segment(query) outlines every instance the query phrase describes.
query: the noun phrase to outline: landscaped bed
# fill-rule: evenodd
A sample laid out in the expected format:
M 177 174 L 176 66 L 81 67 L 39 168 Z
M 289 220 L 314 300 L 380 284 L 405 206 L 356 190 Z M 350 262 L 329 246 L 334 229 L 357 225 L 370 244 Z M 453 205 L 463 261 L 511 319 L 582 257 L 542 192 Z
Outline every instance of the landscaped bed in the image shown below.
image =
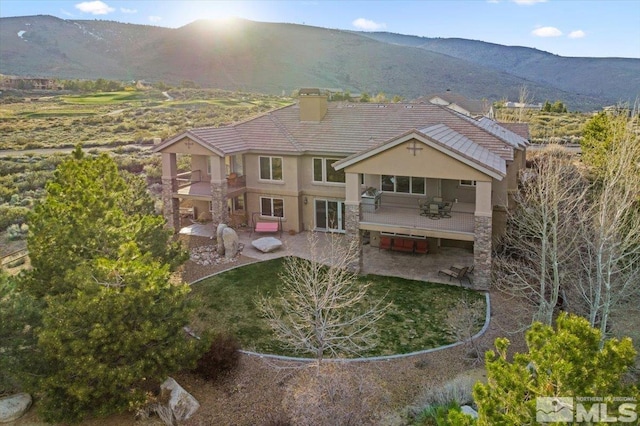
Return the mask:
M 463 334 L 469 335 L 477 333 L 483 327 L 485 316 L 484 295 L 465 288 L 385 276 L 368 275 L 359 277 L 362 282 L 370 282 L 369 295 L 373 300 L 382 298 L 391 303 L 384 316 L 377 324 L 379 339 L 377 347 L 361 356 L 368 357 L 409 353 L 454 343 L 457 339 L 451 329 L 451 310 L 460 312 L 462 303 L 467 305 L 480 300 L 484 307 L 474 319 L 472 329 Z M 295 353 L 281 344 L 272 332 L 266 320 L 262 318 L 256 306 L 256 299 L 263 295 L 277 295 L 283 259 L 277 259 L 248 265 L 224 272 L 192 284 L 192 296 L 197 302 L 197 322 L 193 327 L 199 331 L 208 330 L 234 334 L 240 341 L 243 349 L 260 353 L 304 357 L 311 357 L 307 354 Z

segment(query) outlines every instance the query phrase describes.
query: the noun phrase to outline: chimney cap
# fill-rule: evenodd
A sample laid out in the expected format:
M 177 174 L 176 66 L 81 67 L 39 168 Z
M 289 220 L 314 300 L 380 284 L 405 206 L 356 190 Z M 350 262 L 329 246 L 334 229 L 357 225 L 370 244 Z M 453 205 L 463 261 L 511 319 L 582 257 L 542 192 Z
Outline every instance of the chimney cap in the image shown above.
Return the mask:
M 301 88 L 299 91 L 299 95 L 319 95 L 321 94 L 320 89 L 316 88 Z

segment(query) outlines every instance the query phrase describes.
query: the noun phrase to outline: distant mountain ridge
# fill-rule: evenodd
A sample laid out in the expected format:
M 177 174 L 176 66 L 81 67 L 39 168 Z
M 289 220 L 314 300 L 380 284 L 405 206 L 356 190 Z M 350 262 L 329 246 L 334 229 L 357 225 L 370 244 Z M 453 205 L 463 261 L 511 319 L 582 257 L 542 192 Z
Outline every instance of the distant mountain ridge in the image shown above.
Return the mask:
M 622 101 L 633 101 L 640 92 L 640 59 L 600 58 L 565 58 L 532 49 L 504 46 L 462 39 L 434 39 L 387 33 L 364 33 L 290 24 L 264 23 L 237 19 L 230 25 L 215 21 L 197 21 L 176 29 L 105 21 L 65 20 L 49 16 L 38 16 L 0 18 L 0 74 L 44 77 L 162 81 L 172 84 L 190 80 L 202 86 L 231 90 L 242 90 L 276 94 L 289 93 L 301 87 L 335 88 L 354 93 L 385 93 L 410 99 L 450 89 L 472 99 L 517 100 L 519 88 L 525 84 L 536 102 L 561 100 L 572 109 L 588 110 Z

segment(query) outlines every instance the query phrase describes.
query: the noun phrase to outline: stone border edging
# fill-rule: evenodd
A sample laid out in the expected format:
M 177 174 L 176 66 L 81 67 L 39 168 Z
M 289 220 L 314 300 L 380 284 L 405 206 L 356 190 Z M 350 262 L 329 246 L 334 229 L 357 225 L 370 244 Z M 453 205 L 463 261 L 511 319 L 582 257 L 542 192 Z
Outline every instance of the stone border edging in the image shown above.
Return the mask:
M 490 324 L 491 312 L 490 294 L 486 290 L 485 295 L 486 311 L 484 324 L 480 331 L 468 339 L 439 347 L 422 350 L 404 354 L 399 354 L 383 356 L 356 358 L 325 358 L 322 362 L 341 362 L 345 363 L 356 362 L 361 362 L 384 361 L 398 359 L 425 354 L 442 350 L 458 346 L 474 340 L 482 336 L 487 330 Z M 240 353 L 251 356 L 270 359 L 274 360 L 307 363 L 315 362 L 316 358 L 307 358 L 268 354 L 264 354 L 256 352 L 243 350 L 239 350 Z M 217 272 L 199 279 L 189 284 L 189 286 L 222 273 L 251 264 L 261 262 L 266 260 L 258 260 L 255 262 L 250 262 Z

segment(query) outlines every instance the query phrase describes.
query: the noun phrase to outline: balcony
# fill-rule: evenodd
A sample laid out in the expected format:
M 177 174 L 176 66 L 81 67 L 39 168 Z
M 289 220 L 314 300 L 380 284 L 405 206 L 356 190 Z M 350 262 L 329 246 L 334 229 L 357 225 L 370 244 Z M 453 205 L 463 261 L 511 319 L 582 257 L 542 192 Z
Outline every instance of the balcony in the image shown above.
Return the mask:
M 475 207 L 473 203 L 454 203 L 450 218 L 431 219 L 420 214 L 418 205 L 414 206 L 385 204 L 384 199 L 379 208 L 375 210 L 362 208 L 360 229 L 387 232 L 391 232 L 440 238 L 469 241 L 474 241 L 474 211 Z
M 182 198 L 211 199 L 211 182 L 208 180 L 203 180 L 203 177 L 208 177 L 199 170 L 194 170 L 178 174 L 176 178 L 178 185 L 178 190 L 174 195 Z M 241 192 L 246 186 L 246 177 L 232 172 L 227 178 L 227 195 L 232 195 Z

